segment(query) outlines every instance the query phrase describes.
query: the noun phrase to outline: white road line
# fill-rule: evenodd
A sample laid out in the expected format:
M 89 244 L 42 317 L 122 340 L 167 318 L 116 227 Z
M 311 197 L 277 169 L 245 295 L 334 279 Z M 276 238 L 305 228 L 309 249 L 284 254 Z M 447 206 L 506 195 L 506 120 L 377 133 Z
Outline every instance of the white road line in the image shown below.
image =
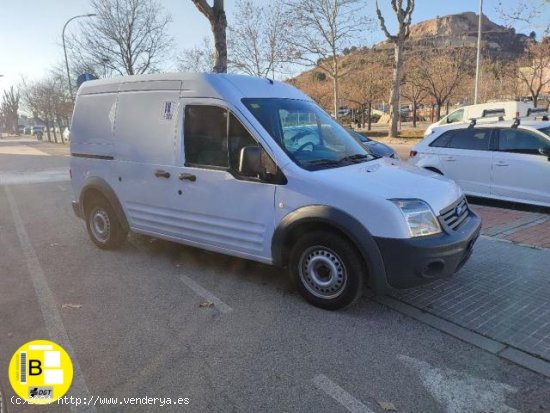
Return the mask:
M 70 181 L 69 171 L 68 168 L 55 168 L 57 169 L 52 169 L 33 171 L 22 171 L 0 172 L 0 184 L 3 185 L 31 184 L 36 183 L 59 182 Z
M 229 313 L 234 310 L 206 289 L 205 289 L 190 278 L 184 275 L 180 275 L 180 279 L 183 283 L 197 294 L 208 301 L 213 303 L 216 308 L 223 314 Z
M 321 374 L 314 377 L 313 381 L 317 388 L 323 391 L 343 406 L 350 412 L 355 413 L 374 413 L 373 411 L 342 388 L 330 380 L 327 376 Z
M 9 186 L 4 186 L 5 191 L 12 215 L 18 238 L 24 254 L 27 267 L 30 274 L 33 285 L 43 317 L 48 334 L 51 340 L 57 343 L 61 346 L 70 354 L 73 365 L 73 381 L 70 390 L 71 394 L 78 397 L 90 399 L 90 394 L 68 335 L 65 329 L 53 295 L 48 285 L 46 278 L 30 240 L 21 217 L 14 197 Z M 87 406 L 78 408 L 71 406 L 71 411 L 80 411 L 95 412 L 94 406 Z

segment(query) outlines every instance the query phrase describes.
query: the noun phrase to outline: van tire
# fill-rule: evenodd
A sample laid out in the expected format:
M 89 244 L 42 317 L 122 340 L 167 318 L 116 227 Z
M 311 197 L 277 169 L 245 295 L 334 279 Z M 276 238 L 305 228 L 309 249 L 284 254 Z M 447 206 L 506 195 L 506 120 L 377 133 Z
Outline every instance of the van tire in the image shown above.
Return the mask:
M 126 240 L 128 231 L 121 225 L 120 221 L 110 203 L 104 197 L 96 197 L 91 200 L 90 204 L 86 206 L 86 226 L 90 237 L 96 246 L 102 249 L 109 250 L 118 248 Z
M 304 235 L 297 240 L 290 253 L 289 270 L 291 278 L 300 294 L 312 305 L 329 310 L 337 310 L 350 305 L 360 297 L 363 289 L 365 271 L 362 259 L 354 246 L 345 238 L 339 234 L 326 231 L 314 231 Z

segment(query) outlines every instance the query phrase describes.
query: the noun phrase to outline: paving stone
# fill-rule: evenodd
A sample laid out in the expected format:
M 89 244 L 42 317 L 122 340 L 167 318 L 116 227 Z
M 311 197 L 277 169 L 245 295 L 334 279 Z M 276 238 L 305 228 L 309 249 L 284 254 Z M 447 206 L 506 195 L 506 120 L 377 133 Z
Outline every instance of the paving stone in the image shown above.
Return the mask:
M 531 248 L 485 238 L 481 238 L 477 243 L 473 254 L 470 260 L 459 273 L 449 279 L 439 280 L 432 284 L 395 294 L 394 297 L 434 316 L 439 317 L 471 331 L 540 358 L 550 361 L 550 250 Z

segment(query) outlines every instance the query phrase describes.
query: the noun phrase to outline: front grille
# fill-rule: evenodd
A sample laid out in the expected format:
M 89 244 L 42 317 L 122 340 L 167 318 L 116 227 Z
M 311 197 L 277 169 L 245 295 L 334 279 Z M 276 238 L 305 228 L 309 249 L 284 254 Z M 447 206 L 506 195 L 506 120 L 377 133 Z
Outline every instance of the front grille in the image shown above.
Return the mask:
M 441 218 L 446 225 L 453 230 L 457 230 L 466 220 L 470 214 L 468 205 L 465 197 L 461 197 L 459 200 L 443 210 L 440 213 Z

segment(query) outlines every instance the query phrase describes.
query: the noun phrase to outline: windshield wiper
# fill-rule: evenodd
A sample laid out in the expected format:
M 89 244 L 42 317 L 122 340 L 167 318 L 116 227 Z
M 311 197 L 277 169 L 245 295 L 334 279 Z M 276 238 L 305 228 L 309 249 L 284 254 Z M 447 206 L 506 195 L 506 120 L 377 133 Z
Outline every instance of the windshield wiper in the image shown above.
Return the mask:
M 347 162 L 349 161 L 354 162 L 361 161 L 365 159 L 369 158 L 369 155 L 363 154 L 356 154 L 352 155 L 346 156 L 340 159 L 339 162 Z
M 317 159 L 315 160 L 307 161 L 307 165 L 310 166 L 327 166 L 338 165 L 341 163 L 340 160 L 326 159 Z

